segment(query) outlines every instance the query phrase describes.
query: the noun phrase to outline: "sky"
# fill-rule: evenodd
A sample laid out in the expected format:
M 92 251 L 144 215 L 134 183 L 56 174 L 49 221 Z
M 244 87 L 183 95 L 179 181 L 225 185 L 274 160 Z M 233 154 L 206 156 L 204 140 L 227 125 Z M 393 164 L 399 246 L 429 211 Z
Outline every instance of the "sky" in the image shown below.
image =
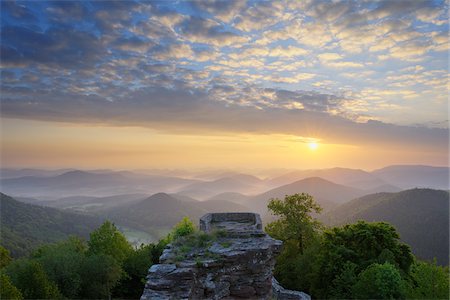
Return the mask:
M 448 1 L 394 0 L 384 1 L 239 1 L 1 1 L 1 163 L 2 167 L 89 168 L 289 168 L 303 169 L 337 167 L 373 169 L 392 164 L 409 164 L 448 165 L 448 98 L 449 38 Z

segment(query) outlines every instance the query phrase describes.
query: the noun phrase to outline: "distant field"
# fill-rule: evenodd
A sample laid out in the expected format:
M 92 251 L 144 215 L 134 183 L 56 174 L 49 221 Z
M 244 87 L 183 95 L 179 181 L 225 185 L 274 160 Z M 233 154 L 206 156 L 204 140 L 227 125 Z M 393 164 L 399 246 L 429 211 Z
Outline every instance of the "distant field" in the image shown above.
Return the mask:
M 129 242 L 134 246 L 138 246 L 142 244 L 154 243 L 158 242 L 158 240 L 169 232 L 169 230 L 161 229 L 155 229 L 153 234 L 127 227 L 122 226 L 118 226 L 119 230 L 123 233 Z

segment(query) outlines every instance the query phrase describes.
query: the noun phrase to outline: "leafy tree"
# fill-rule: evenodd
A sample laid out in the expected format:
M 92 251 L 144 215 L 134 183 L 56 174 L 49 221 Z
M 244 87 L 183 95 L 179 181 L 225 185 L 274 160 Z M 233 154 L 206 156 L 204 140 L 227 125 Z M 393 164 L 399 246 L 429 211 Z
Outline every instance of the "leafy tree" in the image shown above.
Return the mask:
M 275 199 L 271 199 L 268 205 L 269 210 L 275 215 L 279 217 L 278 220 L 268 224 L 265 229 L 272 237 L 282 240 L 284 242 L 282 251 L 278 257 L 274 272 L 275 277 L 279 280 L 282 285 L 288 288 L 308 291 L 310 284 L 311 277 L 309 272 L 313 267 L 320 237 L 318 233 L 322 226 L 318 221 L 312 218 L 311 213 L 319 213 L 321 210 L 320 206 L 315 203 L 313 197 L 307 194 L 296 194 L 285 197 L 283 200 Z
M 418 261 L 413 264 L 411 270 L 411 279 L 407 297 L 414 299 L 449 299 L 449 268 L 447 267 L 438 266 L 435 259 L 432 263 L 422 262 L 424 261 Z
M 0 272 L 0 299 L 10 299 L 19 300 L 23 299 L 23 297 L 21 293 L 12 283 L 10 279 L 7 275 L 2 272 Z
M 319 213 L 323 209 L 317 204 L 316 204 L 312 196 L 302 193 L 303 194 L 286 195 L 284 200 L 276 199 L 277 198 L 269 200 L 268 208 L 271 213 L 279 217 L 279 219 L 267 225 L 265 229 L 272 237 L 285 241 L 291 241 L 295 242 L 300 253 L 303 254 L 304 250 L 308 243 L 312 241 L 314 235 L 319 229 L 321 227 L 319 222 L 310 215 L 313 212 Z
M 381 264 L 375 263 L 368 267 L 358 275 L 358 280 L 353 287 L 353 298 L 360 299 L 398 299 L 403 298 L 402 291 L 402 279 L 398 270 L 392 265 L 388 263 Z
M 354 276 L 363 271 L 369 266 L 375 263 L 383 264 L 387 262 L 392 264 L 406 277 L 409 273 L 410 266 L 413 261 L 413 257 L 408 246 L 399 242 L 399 237 L 393 226 L 384 222 L 376 223 L 370 223 L 359 221 L 358 223 L 333 228 L 324 232 L 319 250 L 317 254 L 317 262 L 314 267 L 311 290 L 314 295 L 319 298 L 327 298 L 332 296 L 336 297 L 345 298 L 349 296 L 348 283 L 343 285 L 342 277 L 344 272 L 349 273 L 349 267 L 348 262 L 354 264 Z M 347 278 L 351 278 L 351 274 L 347 274 Z M 338 294 L 340 290 L 344 294 Z
M 12 282 L 21 292 L 23 297 L 27 299 L 60 299 L 62 296 L 58 289 L 57 285 L 49 279 L 41 264 L 34 260 L 26 259 L 22 259 L 13 261 L 6 269 L 6 274 L 10 276 Z
M 330 294 L 330 298 L 345 299 L 353 299 L 353 292 L 352 287 L 357 281 L 357 275 L 356 271 L 358 267 L 357 265 L 351 262 L 346 262 L 343 266 L 342 271 L 336 277 L 333 281 L 331 287 Z
M 6 249 L 4 247 L 0 246 L 0 269 L 6 266 L 11 262 L 12 258 L 10 256 L 10 252 Z
M 150 266 L 155 263 L 153 255 L 155 245 L 151 244 L 145 245 L 141 244 L 140 248 L 134 250 L 132 254 L 124 261 L 123 269 L 127 276 L 123 276 L 118 286 L 114 290 L 113 295 L 121 298 L 132 299 L 137 299 L 141 296 L 146 280 L 147 273 Z
M 115 259 L 118 263 L 121 266 L 126 258 L 133 252 L 133 249 L 122 233 L 118 230 L 114 224 L 106 220 L 97 230 L 93 231 L 90 235 L 90 239 L 88 243 L 89 248 L 88 255 L 97 254 L 103 254 L 108 255 Z
M 81 298 L 99 299 L 102 298 L 111 298 L 111 294 L 112 290 L 118 282 L 122 275 L 122 270 L 119 264 L 112 256 L 101 254 L 94 254 L 86 257 L 81 267 L 81 285 L 80 294 Z
M 46 245 L 36 250 L 33 256 L 44 268 L 50 279 L 56 283 L 59 289 L 64 296 L 71 299 L 77 298 L 81 285 L 81 276 L 80 272 L 83 261 L 85 258 L 86 246 L 83 241 L 76 237 L 72 237 L 64 241 L 56 244 Z

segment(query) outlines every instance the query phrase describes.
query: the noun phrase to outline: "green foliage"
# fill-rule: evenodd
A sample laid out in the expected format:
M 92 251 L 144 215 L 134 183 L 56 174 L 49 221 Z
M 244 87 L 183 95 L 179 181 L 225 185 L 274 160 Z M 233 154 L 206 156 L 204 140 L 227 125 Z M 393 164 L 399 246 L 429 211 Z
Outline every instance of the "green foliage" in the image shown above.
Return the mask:
M 10 276 L 12 282 L 21 292 L 23 297 L 27 299 L 60 299 L 62 296 L 58 289 L 57 285 L 49 279 L 44 269 L 41 264 L 34 260 L 28 260 L 20 259 L 11 263 L 6 269 L 6 274 Z
M 358 279 L 353 288 L 353 298 L 360 299 L 399 299 L 403 298 L 402 291 L 402 279 L 398 269 L 389 263 L 381 264 L 374 263 L 368 267 L 358 275 Z
M 448 267 L 437 266 L 436 260 L 430 263 L 420 261 L 413 263 L 411 270 L 411 280 L 409 283 L 408 293 L 407 298 L 416 299 L 449 299 L 449 268 Z
M 86 246 L 83 241 L 76 237 L 72 237 L 67 240 L 56 244 L 46 245 L 40 248 L 33 254 L 33 258 L 43 266 L 49 278 L 56 283 L 59 289 L 64 296 L 70 299 L 77 298 L 81 285 L 81 267 L 85 258 Z
M 358 274 L 374 263 L 383 263 L 387 262 L 392 263 L 400 272 L 406 276 L 409 272 L 410 265 L 413 261 L 413 257 L 408 246 L 399 242 L 399 237 L 394 228 L 390 225 L 386 223 L 369 223 L 361 221 L 360 222 L 342 227 L 336 227 L 324 232 L 319 252 L 317 254 L 317 264 L 313 272 L 314 274 L 311 289 L 312 293 L 317 297 L 322 298 L 327 298 L 332 296 L 344 298 L 348 296 L 349 291 L 344 287 L 344 294 L 338 296 L 336 293 L 341 290 L 340 284 L 344 270 L 348 273 L 349 269 L 348 262 L 354 264 L 354 274 Z
M 196 230 L 195 226 L 191 220 L 187 217 L 183 217 L 183 219 L 173 227 L 170 233 L 163 239 L 162 239 L 164 243 L 168 244 L 177 239 L 181 237 L 189 235 L 195 232 Z
M 102 223 L 96 218 L 89 216 L 71 212 L 63 211 L 48 207 L 44 207 L 20 202 L 4 194 L 0 193 L 0 198 L 1 216 L 0 220 L 1 236 L 1 245 L 10 251 L 12 258 L 18 258 L 28 255 L 35 249 L 43 244 L 57 242 L 65 239 L 72 235 L 88 238 L 90 232 L 99 226 Z
M 312 240 L 315 234 L 320 228 L 320 223 L 311 217 L 310 213 L 314 212 L 318 213 L 321 211 L 321 207 L 317 204 L 315 202 L 312 196 L 302 193 L 303 194 L 286 195 L 284 200 L 276 199 L 272 199 L 269 201 L 268 208 L 271 213 L 279 217 L 279 219 L 267 225 L 265 229 L 272 237 L 285 241 L 296 241 L 300 253 L 302 254 L 304 250 Z
M 449 192 L 444 190 L 422 189 L 412 189 L 396 193 L 378 193 L 365 196 L 348 202 L 327 213 L 323 219 L 329 219 L 329 223 L 334 226 L 353 223 L 359 220 L 378 221 L 388 222 L 394 226 L 404 242 L 410 246 L 414 254 L 424 260 L 431 260 L 436 257 L 438 265 L 449 265 Z
M 23 297 L 21 293 L 12 283 L 10 279 L 7 275 L 2 272 L 0 272 L 0 299 L 8 299 L 19 300 L 23 299 Z
M 6 249 L 4 247 L 0 246 L 0 269 L 6 266 L 11 262 L 12 258 L 10 256 L 10 252 Z
M 123 265 L 123 269 L 127 276 L 123 276 L 118 285 L 114 289 L 113 296 L 128 299 L 139 299 L 145 284 L 145 279 L 149 267 L 153 264 L 158 262 L 160 254 L 156 257 L 153 256 L 155 245 L 150 244 L 148 245 L 141 245 L 140 248 L 136 249 L 128 256 Z
M 101 254 L 95 254 L 86 257 L 81 267 L 81 280 L 82 278 L 80 293 L 81 298 L 98 299 L 105 298 L 109 298 L 113 289 L 120 279 L 122 275 L 122 270 L 119 264 L 112 256 Z
M 120 232 L 114 224 L 106 220 L 97 230 L 93 231 L 90 235 L 90 239 L 88 243 L 89 248 L 88 255 L 101 254 L 108 255 L 115 259 L 120 267 L 124 261 L 133 251 L 133 249 L 121 232 Z
M 317 251 L 317 246 L 319 237 L 318 234 L 321 228 L 321 224 L 310 215 L 313 212 L 319 213 L 321 210 L 320 206 L 316 204 L 312 196 L 303 193 L 286 196 L 283 200 L 275 199 L 271 199 L 268 205 L 269 210 L 275 215 L 279 217 L 279 219 L 267 225 L 265 229 L 272 237 L 282 240 L 284 243 L 282 253 L 278 256 L 274 272 L 276 277 L 284 287 L 308 291 L 310 284 L 310 278 L 305 271 L 311 269 L 313 265 L 314 259 L 313 253 Z
M 188 235 L 194 232 L 195 230 L 195 226 L 191 220 L 187 217 L 183 217 L 183 219 L 176 225 L 175 226 L 172 232 L 173 238 L 176 238 Z

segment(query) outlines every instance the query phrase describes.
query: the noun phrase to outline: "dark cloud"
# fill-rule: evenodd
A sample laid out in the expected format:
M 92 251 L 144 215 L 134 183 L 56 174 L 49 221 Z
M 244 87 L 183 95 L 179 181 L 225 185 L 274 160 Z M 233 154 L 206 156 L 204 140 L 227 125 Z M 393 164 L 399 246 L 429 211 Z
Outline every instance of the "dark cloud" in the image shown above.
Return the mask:
M 189 2 L 195 10 L 202 10 L 207 12 L 218 19 L 225 22 L 229 22 L 233 20 L 235 16 L 239 14 L 246 6 L 246 1 L 243 0 L 241 1 L 213 0 L 209 1 L 195 1 Z
M 329 143 L 375 144 L 392 146 L 401 145 L 424 148 L 431 147 L 447 147 L 448 133 L 446 129 L 400 126 L 374 121 L 366 123 L 356 123 L 344 118 L 330 115 L 324 109 L 336 101 L 334 96 L 318 94 L 273 90 L 277 95 L 276 101 L 299 101 L 313 109 L 288 109 L 277 106 L 258 107 L 226 103 L 211 98 L 213 91 L 233 94 L 237 88 L 228 86 L 213 86 L 212 91 L 188 88 L 183 81 L 172 81 L 171 87 L 148 87 L 135 90 L 126 90 L 119 88 L 112 92 L 114 99 L 110 100 L 102 96 L 93 94 L 82 95 L 61 90 L 54 90 L 50 92 L 39 92 L 41 97 L 35 97 L 35 91 L 24 88 L 4 89 L 5 96 L 2 100 L 1 112 L 3 117 L 87 123 L 98 123 L 122 126 L 143 126 L 171 132 L 221 132 L 258 133 L 263 134 L 278 133 L 318 137 Z M 247 88 L 240 93 L 240 97 L 253 96 L 245 93 L 250 91 L 264 93 L 262 89 Z M 69 101 L 61 101 L 61 99 L 72 99 Z
M 0 5 L 2 11 L 2 15 L 4 13 L 22 22 L 34 22 L 38 20 L 33 12 L 26 6 L 30 4 L 30 3 L 23 2 L 19 4 L 17 1 L 2 1 Z
M 203 19 L 205 18 L 191 16 L 184 21 L 179 25 L 179 29 L 182 34 L 193 39 L 195 41 L 202 43 L 213 43 L 219 45 L 227 45 L 232 43 L 245 41 L 245 39 L 241 36 L 228 30 L 223 26 L 216 22 L 209 19 Z
M 1 62 L 10 65 L 14 65 L 47 64 L 54 67 L 71 68 L 93 68 L 101 59 L 101 55 L 104 54 L 104 49 L 99 39 L 90 33 L 63 28 L 50 28 L 44 32 L 39 32 L 28 29 L 24 27 L 10 26 L 2 27 L 2 45 Z

